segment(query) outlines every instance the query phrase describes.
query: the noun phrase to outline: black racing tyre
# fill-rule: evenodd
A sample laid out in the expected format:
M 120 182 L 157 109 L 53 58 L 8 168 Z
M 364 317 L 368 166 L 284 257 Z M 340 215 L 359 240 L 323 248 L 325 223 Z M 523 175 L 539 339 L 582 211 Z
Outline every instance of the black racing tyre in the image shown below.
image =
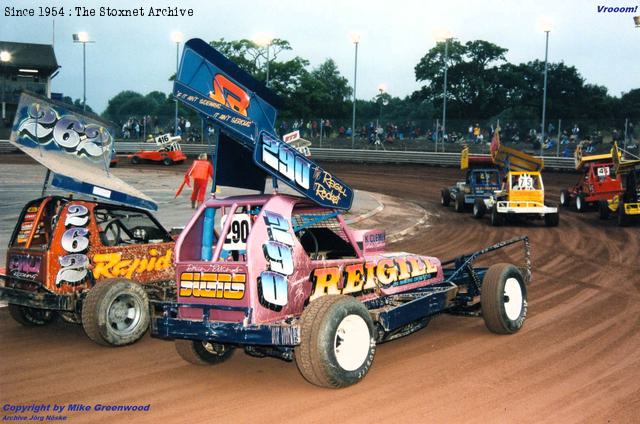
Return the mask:
M 493 226 L 501 226 L 503 222 L 503 218 L 501 214 L 497 211 L 497 203 L 495 203 L 492 208 L 490 218 L 492 227 Z
M 607 201 L 599 201 L 598 204 L 598 208 L 599 218 L 603 220 L 605 220 L 609 218 L 611 211 L 609 208 L 608 203 Z
M 456 212 L 460 213 L 464 211 L 465 209 L 465 198 L 463 193 L 459 191 L 456 195 L 454 203 L 454 208 Z
M 180 339 L 175 341 L 175 346 L 177 353 L 186 361 L 198 365 L 213 365 L 224 362 L 231 357 L 235 350 L 234 346 L 206 341 L 194 340 L 184 340 Z
M 546 226 L 550 227 L 554 227 L 558 226 L 559 222 L 559 213 L 557 212 L 555 213 L 548 213 L 544 215 L 544 221 Z
M 473 206 L 473 217 L 477 219 L 479 219 L 483 217 L 486 211 L 486 206 L 483 200 L 481 199 L 476 199 Z
M 84 300 L 82 311 L 82 324 L 85 332 L 89 338 L 99 344 L 107 346 L 120 346 L 133 343 L 140 339 L 146 332 L 149 326 L 150 319 L 148 295 L 139 284 L 125 280 L 107 280 L 98 283 L 90 290 Z
M 618 226 L 628 226 L 630 221 L 624 210 L 624 202 L 620 201 L 618 202 L 617 219 Z
M 49 324 L 55 320 L 58 315 L 57 311 L 52 310 L 35 308 L 20 305 L 10 304 L 8 306 L 10 316 L 19 323 L 25 326 L 43 326 Z
M 569 192 L 566 190 L 562 190 L 560 194 L 560 202 L 561 206 L 568 208 L 569 207 L 571 202 L 571 198 Z
M 131 163 L 135 165 L 142 163 L 140 157 L 134 155 L 134 156 L 131 157 Z
M 576 197 L 576 201 L 575 205 L 578 212 L 582 212 L 586 209 L 587 205 L 587 203 L 585 199 L 585 195 L 583 193 L 579 193 Z
M 511 334 L 517 332 L 523 326 L 527 313 L 527 290 L 524 278 L 518 268 L 508 263 L 501 263 L 490 266 L 483 279 L 481 294 L 482 315 L 486 326 L 491 332 L 499 334 Z
M 311 302 L 304 311 L 300 320 L 300 344 L 294 351 L 296 363 L 300 372 L 306 380 L 315 385 L 330 388 L 339 388 L 352 385 L 364 378 L 373 363 L 376 347 L 374 324 L 365 306 L 353 297 L 341 295 L 327 295 Z
M 449 190 L 445 188 L 441 190 L 441 204 L 444 206 L 449 206 L 450 202 L 450 194 Z
M 171 166 L 173 163 L 172 159 L 169 157 L 164 157 L 162 161 L 163 165 L 167 166 Z

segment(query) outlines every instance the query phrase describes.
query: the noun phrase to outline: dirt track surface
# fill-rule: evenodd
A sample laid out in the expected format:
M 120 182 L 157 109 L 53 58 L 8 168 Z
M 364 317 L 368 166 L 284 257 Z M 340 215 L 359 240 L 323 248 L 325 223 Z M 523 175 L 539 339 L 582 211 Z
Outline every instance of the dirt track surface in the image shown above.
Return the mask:
M 80 326 L 58 323 L 48 328 L 23 328 L 10 319 L 5 307 L 0 312 L 0 402 L 10 403 L 152 404 L 149 413 L 71 412 L 67 420 L 74 422 L 403 422 L 599 422 L 637 423 L 640 417 L 640 226 L 621 229 L 612 222 L 599 222 L 595 212 L 584 214 L 562 211 L 560 227 L 549 229 L 539 223 L 497 228 L 439 205 L 439 189 L 454 182 L 460 175 L 455 169 L 416 167 L 393 167 L 327 164 L 328 168 L 357 188 L 397 196 L 416 203 L 433 213 L 422 234 L 391 245 L 388 250 L 402 250 L 447 258 L 484 247 L 494 242 L 527 233 L 532 242 L 533 281 L 529 289 L 529 314 L 523 330 L 512 336 L 500 336 L 487 332 L 482 319 L 444 315 L 434 318 L 426 329 L 402 339 L 379 345 L 372 369 L 360 384 L 341 390 L 327 390 L 310 385 L 299 374 L 294 363 L 250 357 L 239 352 L 226 363 L 213 367 L 197 367 L 180 360 L 171 343 L 146 337 L 140 343 L 124 348 L 103 348 L 87 340 Z M 546 173 L 546 190 L 555 195 L 575 179 L 574 175 Z

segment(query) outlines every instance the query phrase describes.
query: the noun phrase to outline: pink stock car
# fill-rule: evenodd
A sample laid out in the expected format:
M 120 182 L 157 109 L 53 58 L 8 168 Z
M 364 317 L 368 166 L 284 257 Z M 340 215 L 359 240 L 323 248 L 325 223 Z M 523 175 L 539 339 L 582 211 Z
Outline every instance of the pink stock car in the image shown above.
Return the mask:
M 325 387 L 344 387 L 360 381 L 371 367 L 377 343 L 392 340 L 425 327 L 432 315 L 444 312 L 483 317 L 488 329 L 505 335 L 520 330 L 527 314 L 527 286 L 531 276 L 528 239 L 522 236 L 446 262 L 428 256 L 385 252 L 385 234 L 381 230 L 351 231 L 340 214 L 350 209 L 355 196 L 351 187 L 293 148 L 274 133 L 279 98 L 203 40 L 193 39 L 185 43 L 181 64 L 174 85 L 174 97 L 218 127 L 213 193 L 217 184 L 263 192 L 269 175 L 274 186 L 285 184 L 304 197 L 278 194 L 209 199 L 197 211 L 179 237 L 175 248 L 177 302 L 153 301 L 152 335 L 175 340 L 178 353 L 187 361 L 204 366 L 224 362 L 237 347 L 252 355 L 294 360 L 303 376 L 311 383 Z M 473 267 L 477 256 L 519 242 L 524 244 L 524 264 L 520 267 L 504 263 L 487 267 Z
M 295 359 L 301 374 L 311 383 L 327 387 L 344 387 L 365 377 L 373 361 L 376 344 L 408 334 L 426 326 L 431 316 L 444 311 L 466 315 L 482 315 L 490 331 L 506 334 L 516 332 L 523 326 L 527 310 L 526 293 L 530 275 L 527 238 L 514 239 L 442 264 L 437 258 L 405 253 L 384 253 L 384 232 L 377 230 L 351 231 L 339 212 L 321 207 L 303 198 L 278 194 L 211 199 L 202 205 L 180 235 L 176 245 L 177 302 L 155 302 L 152 335 L 174 339 L 178 353 L 186 360 L 195 364 L 210 365 L 225 361 L 238 346 L 251 355 Z M 520 268 L 507 264 L 498 264 L 488 268 L 472 268 L 473 260 L 479 255 L 519 241 L 525 242 L 525 266 Z

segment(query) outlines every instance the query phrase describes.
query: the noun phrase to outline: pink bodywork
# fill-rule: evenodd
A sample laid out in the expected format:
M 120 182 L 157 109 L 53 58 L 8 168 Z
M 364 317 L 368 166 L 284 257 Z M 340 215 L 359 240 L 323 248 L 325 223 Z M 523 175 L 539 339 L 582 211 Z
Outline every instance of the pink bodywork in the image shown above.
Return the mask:
M 384 232 L 379 230 L 351 230 L 340 215 L 336 216 L 344 233 L 358 257 L 344 259 L 312 260 L 293 233 L 292 211 L 302 209 L 306 212 L 317 212 L 330 213 L 335 211 L 321 208 L 303 198 L 279 194 L 229 197 L 222 199 L 209 199 L 198 209 L 181 234 L 176 244 L 176 279 L 179 303 L 200 304 L 212 304 L 236 307 L 251 308 L 251 317 L 249 323 L 267 323 L 300 316 L 314 289 L 311 277 L 315 270 L 330 268 L 340 270 L 340 281 L 337 285 L 338 291 L 343 289 L 347 279 L 346 267 L 354 264 L 377 263 L 384 260 L 387 265 L 396 257 L 406 264 L 409 256 L 414 263 L 420 262 L 434 271 L 414 280 L 409 278 L 401 285 L 379 286 L 375 289 L 352 294 L 362 301 L 377 297 L 406 291 L 443 281 L 443 271 L 438 258 L 402 253 L 384 253 Z M 264 218 L 266 211 L 278 214 L 287 219 L 293 240 L 293 273 L 288 276 L 288 288 L 287 303 L 279 308 L 271 308 L 262 304 L 258 290 L 258 278 L 263 271 L 269 270 L 269 265 L 263 250 L 263 244 L 269 240 L 268 228 Z M 220 259 L 223 241 L 229 229 L 231 220 L 227 220 L 213 247 L 214 251 L 212 261 L 200 261 L 200 252 L 204 212 L 207 207 L 219 208 L 256 207 L 262 207 L 259 214 L 253 223 L 246 244 L 246 261 L 235 261 Z M 207 274 L 218 280 L 211 287 L 217 288 L 202 290 L 199 297 L 183 294 L 189 292 L 188 283 L 182 283 L 192 277 L 192 273 Z M 211 310 L 210 321 L 240 322 L 246 319 L 242 311 Z M 244 291 L 241 298 L 239 292 L 225 292 L 220 281 L 236 280 L 241 282 L 245 274 Z M 179 313 L 181 318 L 202 320 L 202 309 L 182 307 Z M 404 271 L 395 263 L 395 270 L 396 276 Z M 366 275 L 360 275 L 362 287 L 365 283 Z M 228 294 L 234 298 L 225 298 Z

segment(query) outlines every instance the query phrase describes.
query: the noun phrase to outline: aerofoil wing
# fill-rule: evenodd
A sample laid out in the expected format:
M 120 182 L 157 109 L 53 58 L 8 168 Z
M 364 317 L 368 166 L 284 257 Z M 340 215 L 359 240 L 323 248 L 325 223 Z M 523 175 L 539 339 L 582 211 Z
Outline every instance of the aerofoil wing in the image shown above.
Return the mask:
M 537 158 L 519 150 L 502 145 L 500 141 L 499 132 L 499 128 L 497 128 L 491 143 L 490 150 L 492 159 L 495 164 L 506 170 L 515 171 L 541 171 L 544 166 L 543 158 Z
M 50 170 L 53 174 L 51 185 L 66 191 L 74 192 L 112 201 L 152 210 L 157 210 L 157 205 L 152 199 L 109 173 L 110 156 L 113 146 L 113 136 L 106 123 L 70 110 L 64 105 L 35 95 L 23 93 L 20 98 L 9 142 Z
M 619 146 L 615 142 L 611 152 L 614 165 L 614 169 L 617 174 L 628 174 L 632 172 L 640 172 L 640 159 L 625 159 L 622 154 L 624 151 L 618 147 Z
M 174 83 L 174 95 L 178 100 L 199 112 L 210 122 L 222 129 L 217 148 L 214 186 L 221 185 L 263 190 L 267 175 L 279 180 L 321 206 L 346 210 L 352 206 L 353 190 L 339 179 L 323 169 L 278 137 L 274 129 L 280 99 L 263 85 L 201 39 L 191 39 L 185 45 L 177 77 Z

